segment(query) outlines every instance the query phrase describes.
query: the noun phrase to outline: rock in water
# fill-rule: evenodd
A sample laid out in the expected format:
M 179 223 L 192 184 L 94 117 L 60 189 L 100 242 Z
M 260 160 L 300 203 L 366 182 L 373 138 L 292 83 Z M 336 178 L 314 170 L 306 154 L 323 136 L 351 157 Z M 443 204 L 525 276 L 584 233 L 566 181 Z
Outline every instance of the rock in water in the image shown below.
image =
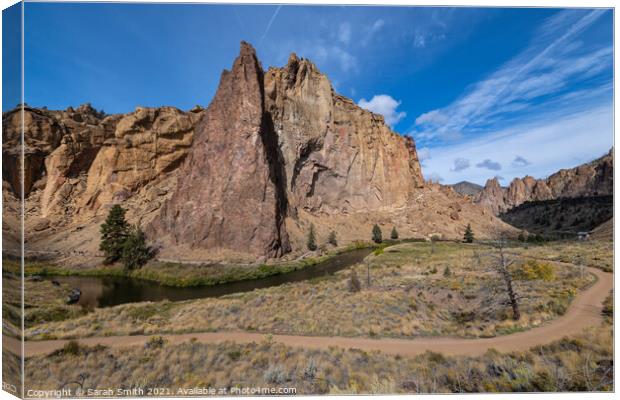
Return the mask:
M 66 300 L 66 304 L 73 304 L 77 303 L 80 299 L 81 295 L 81 290 L 78 288 L 73 288 L 68 295 Z
M 243 41 L 240 54 L 235 61 L 231 71 L 223 71 L 217 93 L 196 130 L 193 146 L 179 171 L 177 191 L 162 209 L 161 219 L 153 221 L 153 230 L 164 235 L 168 234 L 175 245 L 192 249 L 224 249 L 234 253 L 258 256 L 276 257 L 290 250 L 288 239 L 284 223 L 287 205 L 286 194 L 282 189 L 282 163 L 279 157 L 277 138 L 263 105 L 263 71 L 252 47 Z

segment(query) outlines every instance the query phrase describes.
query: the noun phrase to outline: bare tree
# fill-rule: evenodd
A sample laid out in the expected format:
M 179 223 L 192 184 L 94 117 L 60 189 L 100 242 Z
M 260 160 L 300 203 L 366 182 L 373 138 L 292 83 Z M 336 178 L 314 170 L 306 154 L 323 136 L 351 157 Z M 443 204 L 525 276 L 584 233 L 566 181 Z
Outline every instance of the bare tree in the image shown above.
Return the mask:
M 506 243 L 504 238 L 501 236 L 495 243 L 495 246 L 497 250 L 497 253 L 491 255 L 495 260 L 493 264 L 493 268 L 500 276 L 504 282 L 507 294 L 508 294 L 509 302 L 513 312 L 513 320 L 520 320 L 519 299 L 514 289 L 512 273 L 509 271 L 509 267 L 514 264 L 514 260 L 509 260 L 508 255 L 505 249 Z

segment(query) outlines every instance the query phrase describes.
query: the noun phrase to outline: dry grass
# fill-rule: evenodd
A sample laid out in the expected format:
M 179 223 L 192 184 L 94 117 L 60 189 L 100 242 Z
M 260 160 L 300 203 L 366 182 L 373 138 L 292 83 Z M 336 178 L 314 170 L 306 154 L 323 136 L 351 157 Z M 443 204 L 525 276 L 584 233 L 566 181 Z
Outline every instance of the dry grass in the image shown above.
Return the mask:
M 24 320 L 26 329 L 43 323 L 80 317 L 86 313 L 79 305 L 65 305 L 66 298 L 72 288 L 64 284 L 55 285 L 49 280 L 38 280 L 28 277 L 24 282 L 24 292 L 25 296 L 24 303 Z M 6 272 L 3 276 L 3 316 L 5 333 L 14 334 L 18 331 L 21 324 L 21 283 L 19 278 Z
M 393 246 L 367 258 L 367 263 L 353 267 L 362 284 L 362 291 L 349 292 L 350 269 L 328 277 L 218 298 L 187 301 L 131 304 L 102 309 L 76 319 L 45 324 L 26 330 L 29 339 L 66 338 L 128 334 L 156 334 L 168 332 L 186 332 L 234 330 L 316 335 L 405 337 L 428 336 L 487 337 L 528 329 L 563 314 L 572 298 L 594 280 L 588 273 L 581 277 L 579 269 L 564 265 L 554 265 L 552 279 L 515 280 L 517 293 L 525 298 L 521 301 L 522 318 L 518 321 L 512 321 L 510 308 L 504 302 L 506 295 L 499 276 L 490 268 L 492 262 L 488 247 L 447 243 L 435 243 L 434 251 L 429 243 L 409 243 Z M 367 286 L 367 265 L 370 265 L 371 285 Z
M 291 387 L 296 389 L 298 394 L 380 394 L 403 393 L 570 391 L 613 391 L 613 371 L 612 332 L 609 323 L 599 327 L 593 327 L 579 335 L 526 351 L 504 354 L 491 350 L 481 357 L 449 357 L 436 353 L 428 353 L 410 358 L 356 350 L 345 350 L 334 347 L 327 350 L 313 350 L 289 347 L 266 340 L 262 343 L 240 344 L 229 342 L 218 344 L 202 344 L 192 341 L 176 345 L 163 342 L 153 346 L 119 349 L 78 347 L 59 351 L 47 356 L 26 359 L 26 387 L 36 389 L 76 388 L 79 384 L 86 390 L 90 389 L 163 387 L 172 390 L 172 395 L 179 395 L 178 388 L 207 387 L 218 388 L 249 387 Z
M 607 272 L 613 272 L 613 242 L 592 240 L 585 241 L 566 241 L 550 242 L 543 245 L 532 245 L 525 247 L 519 247 L 512 249 L 520 254 L 540 259 L 544 259 L 584 265 L 597 268 Z

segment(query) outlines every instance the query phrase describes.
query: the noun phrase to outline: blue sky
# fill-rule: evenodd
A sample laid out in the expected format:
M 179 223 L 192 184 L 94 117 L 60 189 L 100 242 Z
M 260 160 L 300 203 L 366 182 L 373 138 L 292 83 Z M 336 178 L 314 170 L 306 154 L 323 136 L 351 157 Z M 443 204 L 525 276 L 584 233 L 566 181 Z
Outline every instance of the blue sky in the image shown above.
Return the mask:
M 488 177 L 499 176 L 506 185 L 512 177 L 528 174 L 538 177 L 590 160 L 606 152 L 613 145 L 612 69 L 612 11 L 602 10 L 444 8 L 265 6 L 26 3 L 25 26 L 26 103 L 56 109 L 88 102 L 109 113 L 132 111 L 137 106 L 173 105 L 183 109 L 209 104 L 217 86 L 222 69 L 229 68 L 238 51 L 240 39 L 254 44 L 264 67 L 284 65 L 291 51 L 314 61 L 331 80 L 336 90 L 364 107 L 383 114 L 397 133 L 414 136 L 422 159 L 424 176 L 450 184 L 464 179 L 483 184 Z

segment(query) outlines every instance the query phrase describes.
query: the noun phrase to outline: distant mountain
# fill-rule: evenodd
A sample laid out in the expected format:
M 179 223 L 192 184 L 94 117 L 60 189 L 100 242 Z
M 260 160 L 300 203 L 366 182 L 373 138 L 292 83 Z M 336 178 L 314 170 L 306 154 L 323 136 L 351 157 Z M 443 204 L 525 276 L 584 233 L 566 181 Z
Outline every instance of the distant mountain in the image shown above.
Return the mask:
M 501 219 L 514 226 L 532 233 L 537 233 L 549 238 L 575 238 L 578 232 L 587 232 L 608 221 L 613 217 L 613 195 L 606 196 L 565 197 L 556 199 L 526 202 L 500 215 Z M 604 233 L 598 236 L 605 236 Z
M 483 190 L 483 186 L 470 182 L 466 181 L 462 181 L 455 184 L 447 185 L 451 187 L 458 193 L 465 195 L 474 196 Z
M 563 169 L 551 175 L 545 179 L 536 179 L 530 176 L 513 179 L 508 187 L 501 187 L 496 177 L 486 182 L 484 189 L 476 195 L 474 201 L 497 215 L 504 213 L 526 202 L 550 200 L 562 198 L 591 197 L 613 195 L 613 147 L 607 154 L 591 162 L 569 169 Z

